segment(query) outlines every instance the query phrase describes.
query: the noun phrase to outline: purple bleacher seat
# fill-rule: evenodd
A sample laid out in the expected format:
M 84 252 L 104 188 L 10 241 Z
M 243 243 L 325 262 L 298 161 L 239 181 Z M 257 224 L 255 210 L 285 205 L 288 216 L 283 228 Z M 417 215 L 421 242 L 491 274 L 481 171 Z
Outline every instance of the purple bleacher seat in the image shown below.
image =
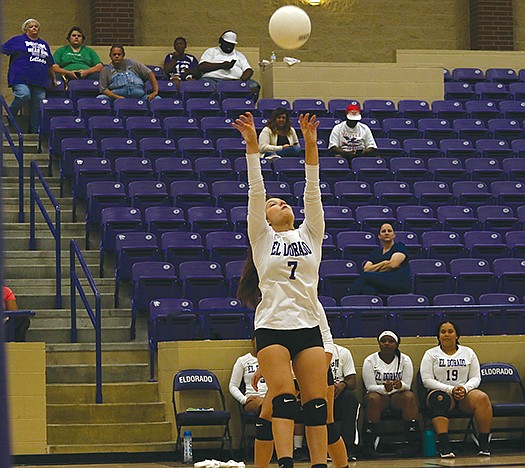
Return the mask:
M 115 291 L 114 306 L 119 308 L 120 302 L 120 281 L 130 281 L 132 276 L 132 268 L 135 263 L 147 261 L 161 261 L 162 257 L 157 243 L 157 239 L 154 234 L 143 232 L 123 232 L 116 235 L 115 244 L 115 252 L 116 256 L 115 269 Z M 101 270 L 103 268 L 101 256 Z
M 397 216 L 397 220 L 403 230 L 408 230 L 416 233 L 419 235 L 425 231 L 430 230 L 440 230 L 441 228 L 439 221 L 435 216 L 431 207 L 422 205 L 412 205 L 410 206 L 399 206 L 396 211 Z
M 341 298 L 340 305 L 343 307 L 383 307 L 383 300 L 381 297 L 373 295 L 348 295 Z
M 429 206 L 434 209 L 436 209 L 440 206 L 454 203 L 454 198 L 452 192 L 450 192 L 448 184 L 440 181 L 418 181 L 413 184 L 415 196 L 421 205 Z
M 517 216 L 519 223 L 521 223 L 523 229 L 525 229 L 525 207 L 521 206 L 517 208 L 516 213 L 517 211 Z
M 444 82 L 444 92 L 445 100 L 454 101 L 458 101 L 464 103 L 470 100 L 476 99 L 476 94 L 472 84 L 463 82 Z
M 236 206 L 230 209 L 230 220 L 233 227 L 234 232 L 238 232 L 247 233 L 247 205 L 242 206 Z
M 117 180 L 126 185 L 133 181 L 144 180 L 156 180 L 156 175 L 153 169 L 152 163 L 149 159 L 133 157 L 120 157 L 115 160 L 114 166 L 114 170 Z
M 126 137 L 126 132 L 124 126 L 123 120 L 117 117 L 109 116 L 91 116 L 88 121 L 88 129 L 92 137 L 99 142 L 103 139 L 109 137 Z
M 245 157 L 246 151 L 246 144 L 245 139 L 237 137 L 233 137 L 231 138 L 218 138 L 215 142 L 216 149 L 220 158 L 228 158 L 233 163 L 237 157 Z
M 390 167 L 396 181 L 403 181 L 412 184 L 417 181 L 426 180 L 431 180 L 431 175 L 427 168 L 424 160 L 420 158 L 402 157 L 397 158 L 392 158 L 390 162 Z
M 486 184 L 490 184 L 495 181 L 500 181 L 505 180 L 505 173 L 500 167 L 498 160 L 491 158 L 469 158 L 464 161 L 466 171 L 470 180 L 485 182 Z
M 506 293 L 488 293 L 480 296 L 478 300 L 480 305 L 515 305 L 520 304 L 519 298 L 515 295 Z
M 210 98 L 214 97 L 216 89 L 215 90 L 215 85 L 211 82 L 199 80 L 187 80 L 180 83 L 180 92 L 184 102 L 192 98 Z
M 250 89 L 249 85 L 245 81 L 237 80 L 225 80 L 221 81 L 218 81 L 216 87 L 216 91 L 221 101 L 230 98 L 252 98 L 253 94 Z
M 383 138 L 387 136 L 383 130 L 381 121 L 377 118 L 373 117 L 368 118 L 364 116 L 360 122 L 368 126 L 372 132 L 374 138 Z
M 389 223 L 395 227 L 397 223 L 392 208 L 385 206 L 380 206 L 370 205 L 368 206 L 358 206 L 355 210 L 356 219 L 363 231 L 369 231 L 378 232 L 381 225 L 385 223 Z
M 497 204 L 501 205 L 505 205 L 515 209 L 521 206 L 525 205 L 525 182 L 517 181 L 497 181 L 491 183 L 491 192 Z
M 462 235 L 466 232 L 476 229 L 481 229 L 481 226 L 475 214 L 475 212 L 471 207 L 458 205 L 459 206 L 448 206 L 437 207 L 437 216 L 439 221 L 445 230 L 450 230 L 458 233 Z
M 477 213 L 479 220 L 482 224 L 484 230 L 492 230 L 503 235 L 510 230 L 514 230 L 519 228 L 519 223 L 518 218 L 514 216 L 512 208 L 503 205 L 497 206 L 492 206 L 481 206 L 477 208 Z
M 324 206 L 325 226 L 325 231 L 335 237 L 336 237 L 339 232 L 356 229 L 356 220 L 353 218 L 351 209 L 345 206 Z
M 181 157 L 195 161 L 195 159 L 202 157 L 213 157 L 217 154 L 212 140 L 204 138 L 194 137 L 185 137 L 179 139 L 177 144 L 179 152 Z
M 148 137 L 163 137 L 164 133 L 159 119 L 155 117 L 145 116 L 132 116 L 126 118 L 125 126 L 129 137 L 138 140 Z
M 258 115 L 253 99 L 247 98 L 238 98 L 227 98 L 222 100 L 221 104 L 221 108 L 223 113 L 226 117 L 236 119 L 240 115 L 249 112 L 253 115 Z M 227 83 L 226 81 L 221 83 Z
M 451 81 L 453 80 L 452 75 L 449 69 L 445 68 L 443 68 L 444 80 L 446 82 Z
M 102 209 L 101 214 L 100 232 L 101 266 L 100 276 L 103 277 L 103 258 L 105 252 L 112 252 L 115 248 L 115 238 L 117 234 L 132 232 L 143 231 L 144 227 L 142 222 L 140 210 L 133 208 L 121 206 L 114 206 Z
M 346 117 L 346 110 L 349 105 L 356 105 L 361 107 L 359 101 L 352 99 L 332 99 L 328 101 L 328 110 L 331 114 L 333 118 L 344 120 Z
M 482 158 L 497 159 L 495 160 L 501 161 L 506 158 L 512 157 L 513 153 L 508 144 L 507 141 L 499 139 L 480 139 L 475 142 L 476 149 Z
M 109 160 L 102 158 L 76 158 L 72 165 L 73 180 L 73 220 L 76 221 L 76 214 L 75 212 L 77 200 L 85 198 L 86 194 L 86 187 L 89 182 L 100 180 L 113 180 L 111 164 Z
M 138 181 L 133 181 L 128 183 L 128 193 L 131 204 L 131 206 L 138 208 L 142 211 L 151 206 L 170 206 L 170 197 L 169 197 L 166 185 L 162 182 L 153 180 L 140 180 Z
M 397 308 L 392 313 L 396 331 L 404 336 L 434 336 L 437 323 L 437 315 L 426 308 L 431 304 L 428 298 L 425 295 L 409 293 L 411 294 L 402 294 L 392 295 L 387 297 L 387 306 Z
M 315 115 L 318 117 L 325 117 L 329 115 L 326 105 L 323 100 L 319 99 L 300 98 L 293 101 L 292 109 L 294 114 L 298 116 L 301 114 L 309 113 L 311 115 Z
M 334 127 L 343 121 L 339 118 L 327 117 L 319 117 L 317 120 L 319 121 L 319 125 L 317 129 L 318 138 L 323 139 L 321 140 L 329 141 L 330 135 Z M 302 138 L 302 134 L 299 127 L 298 133 Z
M 404 294 L 391 295 L 387 297 L 387 306 L 392 307 L 424 307 L 430 305 L 430 301 L 426 296 L 417 294 L 408 293 Z
M 197 177 L 193 170 L 191 162 L 187 159 L 171 157 L 159 158 L 154 162 L 155 170 L 159 180 L 170 186 L 173 181 L 180 180 L 195 180 Z
M 479 206 L 491 204 L 492 200 L 492 196 L 489 191 L 488 187 L 484 182 L 476 181 L 466 181 L 457 181 L 452 184 L 453 195 L 458 205 L 465 205 L 475 209 Z
M 322 250 L 322 258 L 327 259 L 341 259 L 341 251 L 336 246 L 334 242 L 334 237 L 330 233 L 326 233 L 323 235 Z
M 113 166 L 116 159 L 120 157 L 139 157 L 139 152 L 137 146 L 136 140 L 128 137 L 108 137 L 102 139 L 100 142 L 100 150 L 103 157 L 111 161 Z
M 409 205 L 415 202 L 414 194 L 411 192 L 410 187 L 406 182 L 392 181 L 380 181 L 374 183 L 373 189 L 376 200 L 379 205 L 385 205 L 394 209 L 398 206 L 403 205 Z
M 418 129 L 422 136 L 426 139 L 430 139 L 435 141 L 439 143 L 443 139 L 449 139 L 455 137 L 455 132 L 452 128 L 448 120 L 441 118 L 423 118 L 418 121 Z
M 411 138 L 415 138 L 419 137 L 419 131 L 417 130 L 416 123 L 414 120 L 407 118 L 385 118 L 382 123 L 383 130 L 389 138 L 393 138 L 398 140 L 403 143 L 405 139 Z
M 66 84 L 64 80 L 60 77 L 56 80 L 56 84 L 51 82 L 51 78 L 49 77 L 46 87 L 46 96 L 49 98 L 63 98 L 68 97 L 66 89 Z
M 296 181 L 305 181 L 305 160 L 301 157 L 285 157 L 273 161 L 273 166 L 279 181 L 287 182 L 291 187 Z
M 513 82 L 515 83 L 510 83 L 508 86 L 509 92 L 511 96 L 511 99 L 518 102 L 520 101 L 524 101 L 525 99 L 525 84 L 522 82 Z M 500 104 L 500 112 L 501 110 L 501 102 Z
M 441 152 L 438 147 L 438 146 L 434 140 L 425 138 L 408 138 L 403 143 L 403 147 L 405 152 L 408 157 L 423 158 L 427 160 L 432 157 L 437 157 L 441 156 Z
M 195 159 L 194 166 L 195 173 L 197 174 L 198 180 L 205 182 L 209 185 L 216 181 L 223 180 L 232 180 L 235 178 L 232 166 L 230 160 L 226 158 L 219 158 L 215 156 L 213 157 L 204 157 Z
M 150 116 L 150 111 L 148 105 L 148 101 L 144 99 L 127 98 L 125 99 L 116 99 L 113 103 L 114 110 L 117 117 L 125 119 L 132 116 Z
M 200 300 L 198 304 L 198 313 L 203 317 L 203 335 L 204 339 L 219 339 L 223 340 L 232 339 L 249 339 L 253 333 L 249 331 L 252 327 L 251 318 L 253 311 L 247 308 L 236 297 L 208 297 Z
M 208 260 L 208 254 L 204 246 L 202 237 L 199 233 L 180 231 L 169 231 L 163 233 L 161 237 L 161 244 L 164 260 L 174 265 L 176 271 L 178 274 L 180 264 L 187 261 Z
M 213 98 L 189 98 L 185 103 L 186 110 L 190 118 L 191 117 L 199 119 L 206 116 L 220 116 L 221 114 L 220 104 L 218 100 Z
M 336 237 L 337 246 L 342 252 L 343 259 L 351 260 L 355 262 L 359 269 L 361 269 L 361 265 L 369 258 L 370 253 L 379 247 L 376 236 L 370 232 L 360 231 L 343 231 L 338 233 Z
M 453 259 L 461 258 L 466 255 L 465 247 L 461 241 L 459 234 L 451 231 L 427 231 L 422 233 L 421 237 L 422 241 L 422 247 L 426 250 L 428 258 L 433 258 L 444 261 L 448 263 Z
M 486 77 L 488 81 L 499 83 L 507 84 L 519 81 L 519 77 L 514 69 L 506 68 L 488 68 L 486 71 Z
M 406 99 L 402 99 L 398 101 L 398 110 L 401 116 L 402 117 L 416 120 L 424 118 L 432 117 L 432 112 L 428 103 L 428 102 L 421 100 Z
M 363 112 L 367 117 L 382 120 L 386 118 L 395 118 L 400 116 L 393 101 L 389 100 L 381 99 L 368 99 L 363 102 Z
M 190 261 L 184 262 L 179 265 L 179 275 L 183 285 L 183 296 L 197 304 L 201 299 L 209 297 L 225 297 L 227 290 L 226 280 L 222 273 L 221 266 L 216 262 L 202 260 L 200 261 Z
M 232 207 L 243 205 L 247 205 L 248 199 L 248 184 L 245 182 L 222 180 L 218 180 L 212 183 L 211 189 L 212 195 L 215 201 L 216 206 L 223 207 L 229 211 Z
M 504 100 L 510 99 L 510 94 L 506 85 L 501 83 L 485 82 L 477 83 L 473 86 L 480 102 L 483 100 L 487 100 L 497 102 Z M 468 113 L 469 111 L 468 107 L 467 109 Z
M 323 205 L 337 205 L 338 201 L 337 197 L 332 193 L 331 188 L 329 184 L 325 182 L 320 182 L 319 186 L 320 186 L 322 201 Z M 298 204 L 302 206 L 304 201 L 304 191 L 306 182 L 303 180 L 299 180 L 293 184 L 293 195 L 298 199 Z
M 511 144 L 514 156 L 518 158 L 525 157 L 525 139 L 519 139 L 517 140 L 513 140 Z
M 230 261 L 241 260 L 245 260 L 247 255 L 248 247 L 247 237 L 243 233 L 222 231 L 220 232 L 211 232 L 206 235 L 205 242 L 205 246 L 208 251 L 210 260 L 215 261 L 223 265 Z
M 445 294 L 439 295 L 434 298 L 435 305 L 446 307 L 442 312 L 441 319 L 451 320 L 458 324 L 461 328 L 463 335 L 482 335 L 484 327 L 484 314 L 475 308 L 463 307 L 464 306 L 471 306 L 475 305 L 475 301 L 473 297 L 467 294 L 455 293 L 457 294 Z
M 158 83 L 158 96 L 159 96 L 165 99 L 176 99 L 180 97 L 180 94 L 178 90 L 175 82 L 166 80 L 158 80 L 157 85 Z M 146 94 L 150 94 L 152 91 L 152 86 L 148 81 L 146 84 Z
M 60 195 L 62 198 L 63 192 L 63 180 L 67 177 L 71 177 L 73 174 L 73 168 L 75 159 L 79 158 L 81 159 L 95 157 L 99 157 L 98 147 L 94 139 L 86 137 L 75 137 L 73 138 L 66 138 L 62 140 L 62 149 L 60 165 Z
M 50 133 L 48 141 L 49 145 L 49 153 L 50 171 L 51 169 L 51 159 L 52 155 L 61 155 L 62 150 L 61 145 L 62 140 L 66 138 L 77 137 L 84 137 L 88 136 L 84 119 L 74 116 L 57 116 L 50 119 L 49 125 Z
M 377 152 L 380 156 L 382 158 L 388 161 L 394 157 L 404 157 L 404 151 L 402 146 L 399 140 L 394 139 L 390 138 L 376 138 L 375 140 L 377 147 Z
M 175 206 L 177 206 L 186 209 L 196 206 L 212 206 L 212 197 L 207 183 L 194 180 L 176 180 L 170 184 L 170 192 Z
M 469 83 L 474 84 L 472 83 L 482 82 L 486 79 L 482 70 L 478 68 L 459 67 L 452 70 L 452 77 L 454 81 Z
M 193 232 L 198 232 L 203 236 L 212 231 L 231 231 L 231 226 L 227 218 L 227 214 L 225 209 L 221 207 L 197 206 L 187 209 L 187 216 L 190 227 Z
M 263 118 L 269 117 L 274 110 L 280 107 L 284 108 L 288 110 L 291 110 L 290 102 L 285 99 L 271 98 L 260 98 L 257 103 L 257 108 Z
M 232 125 L 233 119 L 229 117 L 215 116 L 201 118 L 200 126 L 205 138 L 215 141 L 219 138 L 233 138 L 238 137 L 239 133 Z
M 345 337 L 345 331 L 346 327 L 347 315 L 338 311 L 334 311 L 326 310 L 326 308 L 337 307 L 337 301 L 333 297 L 327 296 L 317 296 L 322 305 L 325 310 L 327 321 L 333 336 L 339 338 Z
M 466 118 L 467 114 L 465 110 L 462 102 L 453 100 L 437 100 L 432 102 L 432 110 L 434 118 L 445 119 L 451 122 L 457 118 Z
M 499 103 L 500 114 L 503 118 L 510 119 L 516 119 L 522 121 L 525 117 L 525 102 L 522 100 L 504 100 Z M 519 83 L 519 85 L 525 87 L 525 83 Z
M 171 231 L 187 230 L 188 226 L 185 217 L 184 211 L 178 207 L 152 206 L 154 207 L 149 207 L 144 210 L 144 220 L 147 230 L 160 238 L 163 233 Z
M 180 297 L 181 293 L 181 287 L 172 264 L 159 261 L 135 262 L 132 267 L 132 320 L 130 330 L 131 339 L 135 340 L 136 314 L 140 312 L 149 310 L 149 304 L 153 300 L 176 297 Z
M 456 132 L 459 139 L 465 139 L 473 141 L 484 138 L 489 138 L 490 135 L 488 129 L 487 129 L 483 120 L 474 118 L 468 118 L 466 119 L 457 119 L 453 121 L 453 127 Z
M 492 138 L 504 140 L 510 145 L 512 141 L 517 139 L 521 139 L 525 137 L 525 133 L 519 124 L 518 120 L 514 119 L 505 118 L 503 119 L 492 119 L 488 121 L 488 128 Z
M 496 259 L 493 263 L 493 271 L 499 279 L 498 292 L 513 294 L 521 296 L 523 292 L 523 286 L 525 283 L 525 258 L 505 258 L 503 259 Z
M 407 249 L 409 259 L 410 258 L 424 258 L 424 252 L 422 246 L 419 242 L 418 236 L 416 233 L 409 231 L 402 231 L 400 230 L 395 232 L 396 238 L 396 242 L 400 242 L 404 243 Z
M 96 98 L 100 93 L 99 83 L 98 80 L 80 79 L 76 80 L 74 79 L 68 81 L 68 93 L 71 98 L 76 101 L 81 98 Z
M 225 278 L 228 284 L 228 295 L 231 297 L 236 297 L 237 293 L 238 284 L 244 268 L 245 260 L 238 260 L 236 261 L 227 262 L 224 268 L 224 272 Z
M 235 158 L 234 163 L 234 171 L 239 181 L 247 182 L 247 166 L 246 155 L 239 157 Z M 261 159 L 260 161 L 262 173 L 264 178 L 265 182 L 273 181 L 277 181 L 277 176 L 273 169 L 271 161 L 266 159 Z
M 39 109 L 40 119 L 40 134 L 39 139 L 44 135 L 48 135 L 50 132 L 50 122 L 51 118 L 61 116 L 74 116 L 75 112 L 74 103 L 72 99 L 68 98 L 57 97 L 55 98 L 46 98 L 41 100 Z
M 267 195 L 280 198 L 284 200 L 291 205 L 297 205 L 297 199 L 293 194 L 290 186 L 287 182 L 283 181 L 279 181 L 265 180 L 265 187 Z
M 146 67 L 150 69 L 154 74 L 157 80 L 160 81 L 165 81 L 169 79 L 169 77 L 165 75 L 163 67 L 158 65 L 146 65 Z
M 525 231 L 510 231 L 505 234 L 505 240 L 506 244 L 510 250 L 511 254 L 510 256 L 515 257 L 525 257 Z
M 84 97 L 86 98 L 81 98 L 76 102 L 76 106 L 79 116 L 87 121 L 90 117 L 95 116 L 111 116 L 113 112 L 112 108 L 112 104 L 110 99 L 98 99 L 94 97 Z
M 196 118 L 184 116 L 170 116 L 165 118 L 162 124 L 167 137 L 177 142 L 181 138 L 186 138 L 190 137 L 197 138 L 202 136 L 202 132 L 199 126 L 199 122 Z
M 393 176 L 385 160 L 381 158 L 369 157 L 359 157 L 351 160 L 351 168 L 357 180 L 372 184 L 378 181 L 385 180 L 393 180 Z
M 162 136 L 160 137 L 145 137 L 140 139 L 139 144 L 139 148 L 141 156 L 149 159 L 154 162 L 158 158 L 171 157 L 175 157 L 177 153 L 176 150 L 176 146 L 174 140 Z
M 430 158 L 427 162 L 428 169 L 431 174 L 434 181 L 441 181 L 452 185 L 454 182 L 464 180 L 466 176 L 466 172 L 461 161 L 456 158 Z
M 413 290 L 415 294 L 431 294 L 434 296 L 440 294 L 453 293 L 454 283 L 452 276 L 447 270 L 445 262 L 437 259 L 414 259 L 409 261 L 410 268 L 413 281 Z M 433 296 L 428 298 L 433 302 Z
M 465 245 L 469 252 L 469 257 L 480 258 L 491 262 L 496 258 L 510 257 L 510 251 L 507 245 L 503 241 L 501 234 L 489 231 L 469 231 L 464 234 L 464 239 Z
M 477 153 L 472 142 L 466 139 L 445 139 L 440 142 L 440 148 L 445 157 L 450 158 L 458 158 L 463 160 L 469 157 L 476 157 Z
M 502 165 L 503 169 L 506 174 L 508 179 L 512 181 L 518 181 L 525 182 L 525 158 L 509 158 L 502 161 Z
M 319 268 L 320 277 L 319 290 L 320 294 L 335 298 L 338 303 L 341 299 L 341 298 L 347 295 L 348 289 L 356 278 L 358 277 L 358 270 L 355 262 L 342 259 L 334 259 L 332 260 L 322 260 Z
M 351 309 L 340 315 L 346 315 L 346 329 L 342 334 L 347 337 L 368 337 L 377 335 L 376 330 L 381 329 L 388 328 L 388 318 L 386 313 L 383 309 L 383 301 L 381 297 L 372 295 L 349 295 L 341 298 L 341 306 Z
M 345 158 L 330 156 L 319 158 L 320 172 L 320 179 L 328 183 L 333 187 L 336 182 L 341 181 L 349 180 L 353 174 L 349 168 L 348 163 Z
M 183 103 L 181 99 L 155 99 L 150 102 L 150 110 L 153 116 L 162 120 L 168 117 L 179 116 L 185 116 L 185 111 Z
M 479 296 L 479 304 L 486 306 L 500 306 L 493 309 L 489 308 L 486 312 L 487 318 L 486 323 L 486 327 L 484 331 L 485 335 L 523 334 L 525 331 L 524 308 L 521 306 L 519 298 L 514 294 L 502 293 L 488 293 Z

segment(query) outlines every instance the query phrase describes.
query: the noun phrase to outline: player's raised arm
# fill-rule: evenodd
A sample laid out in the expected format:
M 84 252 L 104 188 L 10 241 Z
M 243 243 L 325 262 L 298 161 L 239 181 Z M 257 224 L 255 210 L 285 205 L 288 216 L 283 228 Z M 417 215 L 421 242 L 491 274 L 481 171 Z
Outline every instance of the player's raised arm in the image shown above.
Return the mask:
M 246 142 L 246 154 L 258 154 L 259 152 L 257 136 L 253 116 L 250 112 L 246 112 L 245 114 L 241 115 L 232 123 L 233 127 L 239 131 Z
M 319 121 L 317 120 L 315 115 L 310 116 L 308 113 L 299 115 L 299 121 L 305 144 L 305 156 L 306 154 L 305 162 L 309 165 L 319 165 L 319 160 L 317 142 L 317 129 L 319 125 Z

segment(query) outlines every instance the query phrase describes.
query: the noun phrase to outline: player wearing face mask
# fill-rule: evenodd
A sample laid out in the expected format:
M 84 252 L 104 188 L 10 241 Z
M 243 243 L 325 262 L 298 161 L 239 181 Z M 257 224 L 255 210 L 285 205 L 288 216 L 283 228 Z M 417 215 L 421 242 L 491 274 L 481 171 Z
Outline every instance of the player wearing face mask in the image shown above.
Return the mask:
M 360 122 L 361 118 L 361 112 L 359 106 L 355 104 L 350 104 L 346 110 L 346 120 L 335 126 L 330 134 L 329 143 L 329 147 L 334 155 L 343 157 L 349 161 L 355 157 L 362 156 L 375 156 L 377 147 L 371 131 L 367 125 Z

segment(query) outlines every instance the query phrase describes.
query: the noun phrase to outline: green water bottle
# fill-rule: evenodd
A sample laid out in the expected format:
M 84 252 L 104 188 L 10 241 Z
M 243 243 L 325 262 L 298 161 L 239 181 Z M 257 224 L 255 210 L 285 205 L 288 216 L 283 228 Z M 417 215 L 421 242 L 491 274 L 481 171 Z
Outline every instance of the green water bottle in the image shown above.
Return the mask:
M 425 457 L 434 457 L 436 454 L 436 443 L 435 434 L 432 428 L 427 427 L 423 433 L 423 453 Z

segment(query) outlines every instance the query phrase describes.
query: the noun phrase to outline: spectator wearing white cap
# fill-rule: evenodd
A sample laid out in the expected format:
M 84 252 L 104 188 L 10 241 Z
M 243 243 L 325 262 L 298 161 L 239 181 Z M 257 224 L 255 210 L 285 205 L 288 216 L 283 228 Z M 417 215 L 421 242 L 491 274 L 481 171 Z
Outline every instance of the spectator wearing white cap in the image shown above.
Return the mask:
M 206 50 L 201 57 L 199 64 L 199 72 L 202 73 L 201 79 L 215 83 L 222 80 L 241 80 L 247 83 L 257 100 L 260 89 L 260 84 L 256 81 L 251 79 L 254 72 L 244 54 L 234 49 L 237 43 L 237 34 L 231 30 L 227 30 L 219 37 L 219 46 L 213 47 Z
M 359 106 L 355 104 L 349 104 L 346 110 L 346 120 L 334 126 L 330 135 L 329 142 L 329 147 L 334 155 L 341 156 L 349 161 L 355 157 L 362 156 L 374 156 L 377 148 L 374 138 L 370 129 L 367 125 L 361 122 L 361 111 Z
M 417 400 L 414 393 L 410 390 L 413 376 L 413 365 L 409 356 L 400 352 L 399 347 L 400 339 L 396 333 L 386 329 L 377 338 L 380 349 L 381 350 L 366 357 L 363 364 L 363 382 L 367 392 L 364 397 L 365 417 L 363 429 L 363 458 L 377 458 L 378 454 L 375 450 L 375 440 L 377 436 L 377 427 L 385 410 L 390 409 L 396 412 L 400 412 L 405 426 L 405 431 L 408 445 L 397 451 L 399 456 L 416 456 L 421 450 L 421 437 L 419 423 L 419 410 Z

